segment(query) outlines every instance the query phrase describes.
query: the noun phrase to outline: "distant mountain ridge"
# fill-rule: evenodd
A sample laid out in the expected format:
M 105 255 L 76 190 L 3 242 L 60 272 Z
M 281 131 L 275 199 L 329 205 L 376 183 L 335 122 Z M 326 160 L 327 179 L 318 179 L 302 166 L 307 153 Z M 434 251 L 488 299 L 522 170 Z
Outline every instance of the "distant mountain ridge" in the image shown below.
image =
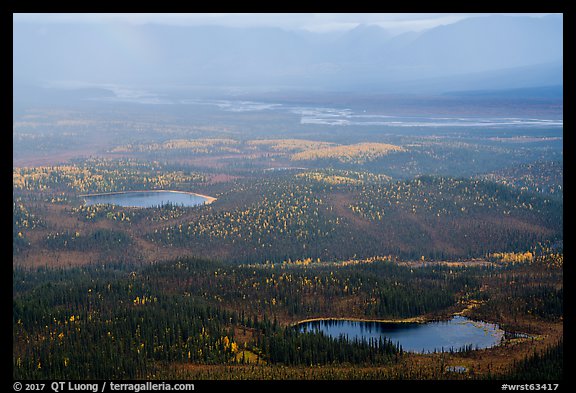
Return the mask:
M 50 24 L 14 23 L 13 60 L 15 85 L 21 82 L 40 84 L 55 81 L 81 81 L 95 84 L 100 83 L 237 86 L 303 86 L 330 89 L 371 89 L 400 91 L 410 85 L 417 87 L 418 81 L 427 81 L 429 90 L 442 92 L 457 89 L 472 90 L 485 88 L 487 78 L 492 80 L 490 88 L 518 88 L 562 84 L 563 22 L 562 14 L 542 17 L 492 15 L 470 18 L 417 33 L 406 33 L 395 37 L 377 25 L 361 25 L 342 34 L 326 34 L 284 30 L 277 28 L 239 28 L 212 26 L 188 26 L 108 24 Z M 473 73 L 476 79 L 459 86 L 431 86 L 429 82 L 439 78 L 465 78 Z M 527 67 L 535 70 L 523 80 L 511 78 L 505 71 Z

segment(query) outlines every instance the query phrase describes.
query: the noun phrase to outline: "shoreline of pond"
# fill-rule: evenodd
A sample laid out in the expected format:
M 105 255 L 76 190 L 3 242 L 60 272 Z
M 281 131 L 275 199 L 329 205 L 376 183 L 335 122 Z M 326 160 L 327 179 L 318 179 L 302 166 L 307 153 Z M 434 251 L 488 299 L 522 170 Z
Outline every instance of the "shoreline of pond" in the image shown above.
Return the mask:
M 472 320 L 476 320 L 469 315 L 472 310 L 480 305 L 481 302 L 474 300 L 470 300 L 465 303 L 464 308 L 457 308 L 461 311 L 454 311 L 420 315 L 412 317 L 392 319 L 367 318 L 357 317 L 317 317 L 309 318 L 286 324 L 289 326 L 296 326 L 304 323 L 324 321 L 343 321 L 366 322 L 389 323 L 420 323 L 418 324 L 440 321 L 446 321 L 451 319 L 455 316 L 462 316 Z M 496 323 L 498 322 L 491 322 L 482 320 L 482 322 Z
M 290 326 L 297 326 L 302 324 L 314 322 L 331 321 L 343 321 L 362 322 L 389 323 L 416 323 L 421 324 L 436 321 L 443 320 L 441 319 L 431 318 L 427 318 L 420 316 L 413 317 L 398 319 L 372 319 L 368 318 L 346 317 L 318 317 L 306 319 L 291 323 Z
M 187 191 L 169 190 L 136 190 L 132 191 L 118 191 L 101 193 L 87 194 L 79 194 L 78 197 L 95 197 L 102 196 L 117 195 L 135 193 L 156 193 L 165 192 L 185 194 L 197 196 L 206 199 L 205 204 L 210 204 L 217 200 L 217 198 L 202 194 Z

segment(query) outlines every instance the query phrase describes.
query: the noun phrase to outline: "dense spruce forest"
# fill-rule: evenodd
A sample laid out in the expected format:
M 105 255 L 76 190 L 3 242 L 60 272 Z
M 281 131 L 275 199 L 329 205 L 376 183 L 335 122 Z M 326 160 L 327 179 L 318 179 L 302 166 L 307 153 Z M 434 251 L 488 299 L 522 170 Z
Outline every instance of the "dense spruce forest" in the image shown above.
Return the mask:
M 545 325 L 537 321 L 555 322 L 564 314 L 560 269 L 543 261 L 541 265 L 520 264 L 495 267 L 402 266 L 390 261 L 372 261 L 339 267 L 289 264 L 253 266 L 238 266 L 197 259 L 180 259 L 131 270 L 122 265 L 94 266 L 66 269 L 13 270 L 13 292 L 14 378 L 19 379 L 62 379 L 151 378 L 166 373 L 165 364 L 237 365 L 234 372 L 244 372 L 243 365 L 251 364 L 270 368 L 272 373 L 279 366 L 380 366 L 389 368 L 389 377 L 399 377 L 394 370 L 401 365 L 406 373 L 413 355 L 406 355 L 398 344 L 383 341 L 377 345 L 364 341 L 354 342 L 328 337 L 320 333 L 299 333 L 292 325 L 296 320 L 326 315 L 367 317 L 377 319 L 392 319 L 425 315 L 441 317 L 448 311 L 476 302 L 480 304 L 471 315 L 488 318 L 504 314 L 507 329 L 518 329 L 536 336 L 545 333 Z M 508 375 L 522 375 L 529 367 L 557 354 L 548 350 L 544 353 L 537 352 L 515 363 Z M 558 371 L 551 367 L 542 370 L 543 378 L 556 376 Z M 539 283 L 536 287 L 521 285 L 522 281 Z M 470 356 L 465 352 L 449 356 Z M 508 299 L 515 299 L 512 308 Z M 429 361 L 441 362 L 440 358 Z

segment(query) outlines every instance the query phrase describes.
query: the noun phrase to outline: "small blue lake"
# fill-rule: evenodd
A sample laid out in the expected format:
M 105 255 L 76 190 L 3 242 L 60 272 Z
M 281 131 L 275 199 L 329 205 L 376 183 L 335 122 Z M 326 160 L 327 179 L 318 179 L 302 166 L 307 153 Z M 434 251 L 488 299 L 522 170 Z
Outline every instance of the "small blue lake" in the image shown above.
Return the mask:
M 100 194 L 86 195 L 82 195 L 87 205 L 104 204 L 111 204 L 126 207 L 131 207 L 146 208 L 159 206 L 169 204 L 186 207 L 198 206 L 213 201 L 213 198 L 187 192 L 171 191 L 138 191 Z
M 404 323 L 370 322 L 347 320 L 325 320 L 306 322 L 297 325 L 300 332 L 322 332 L 326 335 L 336 338 L 343 335 L 349 340 L 359 339 L 375 340 L 376 344 L 381 337 L 402 345 L 403 350 L 408 352 L 427 353 L 438 351 L 458 350 L 464 347 L 471 347 L 475 349 L 488 348 L 500 344 L 505 332 L 497 325 L 479 321 L 474 321 L 462 316 L 454 316 L 451 320 L 422 323 Z

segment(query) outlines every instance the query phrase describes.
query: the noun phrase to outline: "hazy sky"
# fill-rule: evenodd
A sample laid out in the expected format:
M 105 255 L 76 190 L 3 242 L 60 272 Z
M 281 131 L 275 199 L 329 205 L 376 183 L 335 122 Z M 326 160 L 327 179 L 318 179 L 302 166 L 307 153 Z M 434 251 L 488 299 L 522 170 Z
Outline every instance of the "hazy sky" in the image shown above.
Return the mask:
M 29 13 L 25 14 L 14 14 L 14 21 L 29 21 L 51 23 L 60 23 L 67 22 L 86 23 L 120 21 L 137 24 L 150 23 L 181 25 L 216 25 L 236 27 L 258 26 L 277 27 L 288 29 L 301 29 L 317 32 L 325 32 L 351 29 L 361 24 L 371 24 L 378 25 L 386 29 L 391 33 L 397 34 L 409 31 L 418 31 L 445 24 L 449 24 L 471 16 L 490 15 L 484 14 L 450 13 L 153 13 L 115 13 L 111 14 L 69 13 L 64 14 L 52 13 L 46 14 Z M 541 16 L 546 14 L 524 14 L 519 15 Z

